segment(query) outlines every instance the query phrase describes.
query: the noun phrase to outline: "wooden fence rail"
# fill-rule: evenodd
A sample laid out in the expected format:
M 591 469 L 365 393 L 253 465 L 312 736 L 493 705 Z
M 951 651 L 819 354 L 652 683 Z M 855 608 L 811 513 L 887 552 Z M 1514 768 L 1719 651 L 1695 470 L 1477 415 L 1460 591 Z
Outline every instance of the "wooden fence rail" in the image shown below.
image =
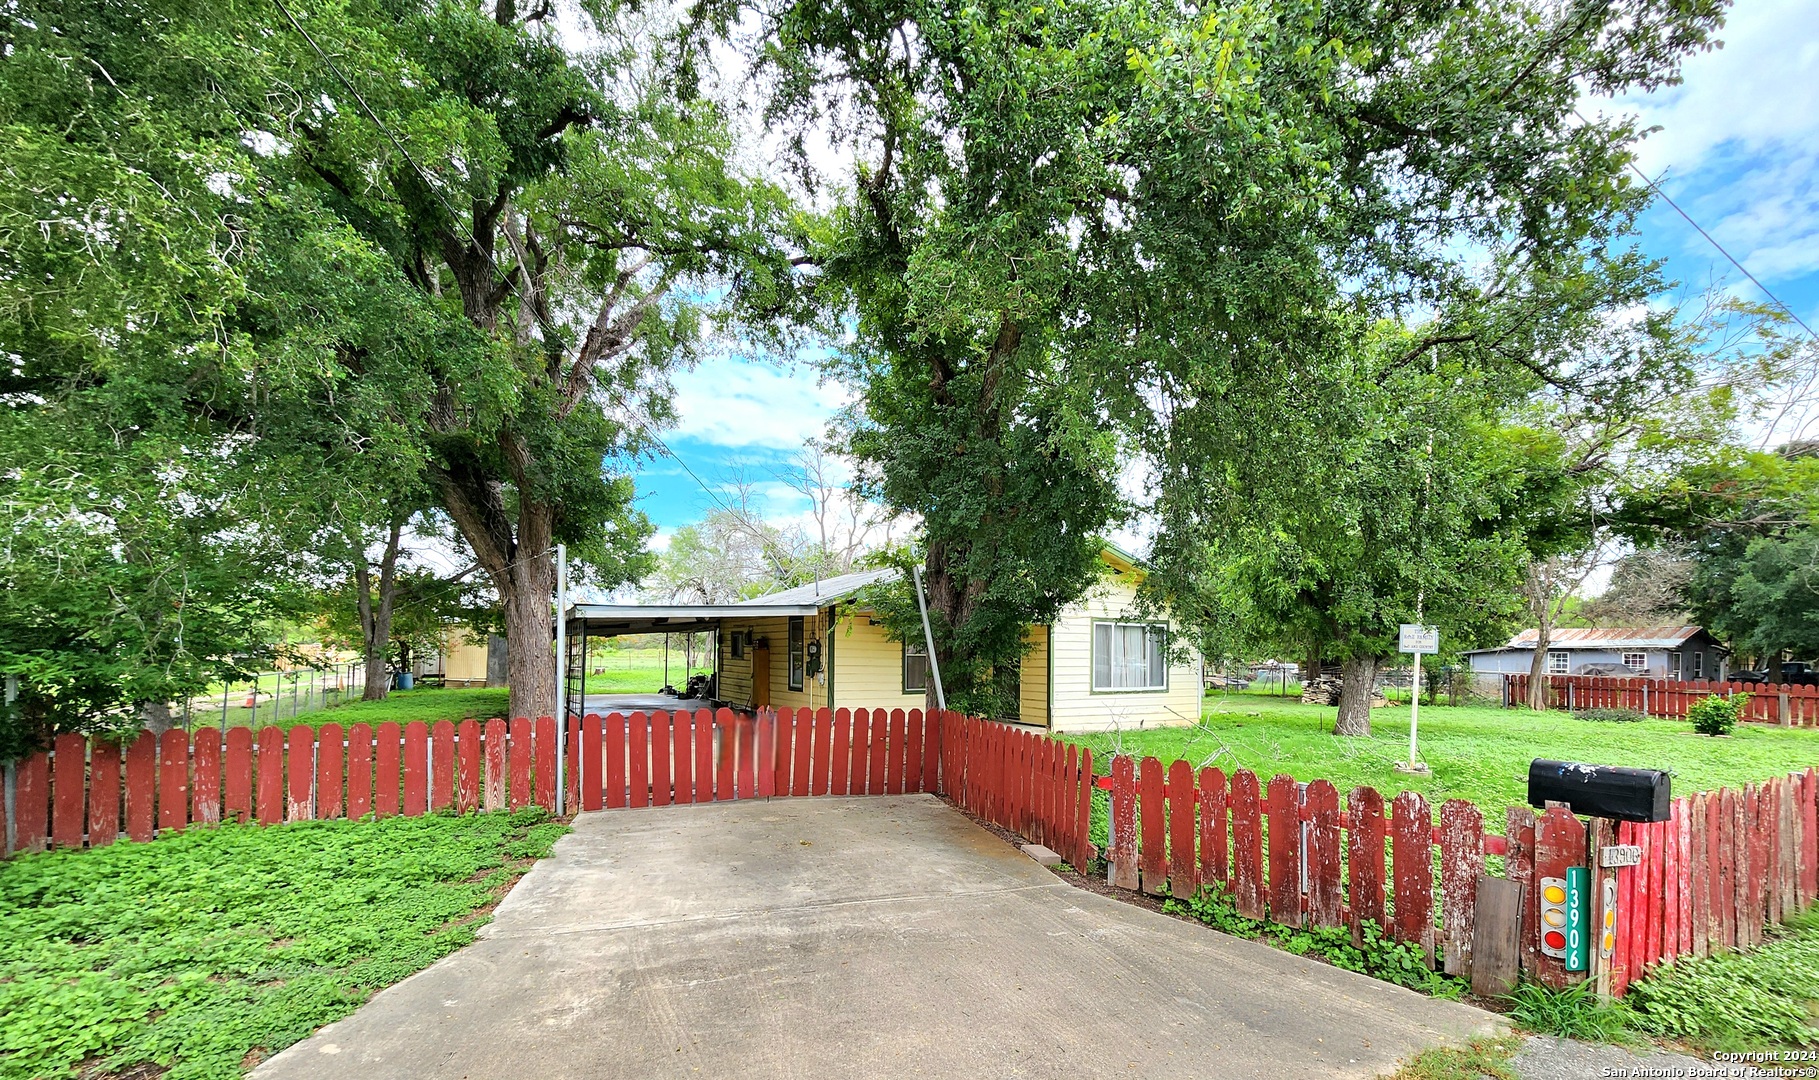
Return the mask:
M 533 804 L 555 809 L 557 730 L 553 718 L 423 723 L 279 728 L 144 732 L 126 744 L 75 735 L 58 735 L 50 749 L 11 764 L 11 798 L 0 804 L 0 853 L 105 845 L 122 835 L 143 842 L 162 832 L 229 821 L 269 824 L 300 820 L 523 808 Z M 706 710 L 570 717 L 566 743 L 566 806 L 575 809 L 627 808 L 786 795 L 900 794 L 936 790 L 941 772 L 940 723 L 926 723 L 921 710 L 768 709 L 757 716 Z
M 1550 707 L 1562 709 L 1622 708 L 1664 718 L 1685 719 L 1692 704 L 1704 697 L 1750 695 L 1742 716 L 1745 721 L 1803 727 L 1819 727 L 1819 686 L 1685 680 L 1554 675 L 1548 677 Z M 1527 700 L 1529 676 L 1525 674 L 1504 675 L 1504 702 L 1519 705 Z
M 755 717 L 707 710 L 571 717 L 566 740 L 566 805 L 581 810 L 651 807 L 763 797 L 944 792 L 965 810 L 1055 850 L 1079 868 L 1101 855 L 1090 837 L 1094 792 L 1109 788 L 1108 876 L 1116 887 L 1187 897 L 1203 886 L 1223 891 L 1241 914 L 1293 927 L 1348 927 L 1357 941 L 1371 925 L 1461 977 L 1473 974 L 1478 892 L 1488 856 L 1502 857 L 1504 876 L 1522 889 L 1521 970 L 1553 987 L 1589 976 L 1615 996 L 1662 963 L 1761 943 L 1764 929 L 1819 900 L 1819 770 L 1676 799 L 1671 820 L 1653 824 L 1583 822 L 1561 807 L 1509 809 L 1502 837 L 1488 832 L 1479 808 L 1457 799 L 1433 808 L 1415 791 L 1385 796 L 1363 785 L 1342 794 L 1333 784 L 1116 755 L 1100 778 L 1090 751 L 996 722 L 917 710 L 768 710 Z M 69 735 L 11 767 L 10 799 L 0 807 L 7 852 L 139 841 L 197 824 L 398 816 L 556 805 L 556 725 L 546 718 L 339 727 L 144 733 L 126 745 Z M 1572 974 L 1541 948 L 1540 882 L 1589 865 L 1595 886 L 1614 878 L 1615 911 L 1605 912 L 1602 887 L 1593 887 L 1592 927 L 1613 924 L 1609 959 L 1594 941 L 1591 971 Z M 1597 860 L 1610 843 L 1638 845 L 1640 865 L 1606 870 Z
M 1472 977 L 1478 891 L 1489 856 L 1502 858 L 1504 877 L 1523 892 L 1517 968 L 1550 987 L 1593 977 L 1605 992 L 1622 997 L 1630 981 L 1675 957 L 1760 944 L 1763 929 L 1819 899 L 1819 772 L 1813 770 L 1755 785 L 1679 798 L 1670 821 L 1649 825 L 1584 821 L 1557 805 L 1538 815 L 1527 807 L 1509 808 L 1502 836 L 1487 832 L 1481 810 L 1462 799 L 1443 802 L 1437 815 L 1420 793 L 1404 791 L 1389 799 L 1366 785 L 1343 794 L 1324 779 L 1302 784 L 1283 774 L 1265 780 L 1250 772 L 1115 755 L 1096 778 L 1090 752 L 1001 724 L 951 715 L 944 722 L 946 792 L 971 813 L 1052 848 L 1081 869 L 1103 854 L 1111 885 L 1187 897 L 1204 886 L 1223 891 L 1242 915 L 1292 927 L 1348 927 L 1357 942 L 1371 924 L 1390 939 L 1413 944 L 1449 974 Z M 1605 926 L 1603 876 L 1616 881 L 1609 958 L 1595 934 L 1587 972 L 1571 972 L 1542 949 L 1541 883 L 1579 865 L 1592 869 L 1592 928 Z M 1093 790 L 1109 789 L 1109 843 L 1102 854 L 1090 840 Z M 1641 845 L 1640 866 L 1604 869 L 1601 850 L 1616 843 Z

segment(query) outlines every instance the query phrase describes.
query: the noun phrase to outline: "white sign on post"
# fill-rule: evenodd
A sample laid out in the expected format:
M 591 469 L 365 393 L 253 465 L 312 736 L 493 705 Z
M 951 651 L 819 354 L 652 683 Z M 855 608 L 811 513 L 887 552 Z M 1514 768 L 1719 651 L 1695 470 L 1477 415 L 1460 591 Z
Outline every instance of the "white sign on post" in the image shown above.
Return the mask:
M 1417 624 L 1399 624 L 1399 652 L 1431 655 L 1438 652 L 1439 628 Z

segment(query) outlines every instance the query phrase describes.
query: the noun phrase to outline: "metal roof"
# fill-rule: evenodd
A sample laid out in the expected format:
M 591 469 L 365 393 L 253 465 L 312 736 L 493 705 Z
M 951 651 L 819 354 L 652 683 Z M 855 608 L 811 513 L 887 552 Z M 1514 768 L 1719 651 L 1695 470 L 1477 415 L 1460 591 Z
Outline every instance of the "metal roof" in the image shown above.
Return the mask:
M 567 621 L 572 633 L 584 629 L 591 635 L 603 635 L 675 632 L 710 629 L 726 618 L 740 618 L 814 615 L 818 608 L 812 604 L 718 604 L 696 605 L 634 605 L 578 604 L 568 608 Z
M 733 606 L 743 610 L 743 614 L 751 614 L 750 609 L 781 604 L 805 604 L 822 606 L 839 600 L 877 582 L 894 579 L 898 571 L 888 567 L 839 575 L 765 595 Z
M 1680 647 L 1702 632 L 1702 627 L 1695 625 L 1650 627 L 1568 628 L 1556 628 L 1550 636 L 1549 648 L 1564 651 L 1578 649 L 1659 649 Z M 1487 649 L 1469 650 L 1471 654 L 1533 649 L 1539 639 L 1539 630 L 1531 628 L 1520 631 L 1505 645 Z

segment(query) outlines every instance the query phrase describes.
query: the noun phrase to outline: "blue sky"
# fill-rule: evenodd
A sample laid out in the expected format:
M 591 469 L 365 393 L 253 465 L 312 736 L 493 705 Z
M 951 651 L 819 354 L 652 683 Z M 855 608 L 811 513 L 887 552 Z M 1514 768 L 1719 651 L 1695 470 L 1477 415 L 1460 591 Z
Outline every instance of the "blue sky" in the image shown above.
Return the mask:
M 1737 0 L 1722 34 L 1724 48 L 1694 57 L 1685 67 L 1685 84 L 1647 97 L 1618 101 L 1588 99 L 1581 107 L 1589 115 L 1617 110 L 1633 112 L 1663 129 L 1642 143 L 1639 163 L 1684 209 L 1808 323 L 1819 327 L 1819 12 L 1810 0 Z M 722 484 L 734 464 L 764 482 L 849 399 L 845 390 L 821 380 L 812 364 L 783 365 L 726 355 L 676 377 L 680 419 L 664 441 L 710 485 Z M 1668 262 L 1668 273 L 1693 294 L 1719 282 L 1745 298 L 1763 297 L 1666 204 L 1658 202 L 1640 222 L 1643 250 Z M 659 527 L 659 547 L 676 527 L 704 517 L 714 503 L 673 460 L 645 462 L 636 475 L 641 507 Z M 802 500 L 775 483 L 760 483 L 764 514 L 773 521 L 797 519 L 806 507 Z

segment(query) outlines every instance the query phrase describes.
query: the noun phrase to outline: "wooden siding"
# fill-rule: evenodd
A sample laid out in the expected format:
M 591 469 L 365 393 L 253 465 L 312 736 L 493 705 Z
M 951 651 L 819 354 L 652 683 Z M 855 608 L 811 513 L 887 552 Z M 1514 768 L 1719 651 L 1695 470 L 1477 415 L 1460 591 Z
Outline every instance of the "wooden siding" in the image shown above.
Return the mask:
M 926 695 L 922 690 L 905 693 L 902 687 L 902 644 L 888 638 L 882 626 L 873 624 L 868 612 L 841 610 L 833 636 L 833 649 L 835 657 L 835 693 L 837 706 L 853 708 L 907 708 L 921 706 Z
M 1019 721 L 1024 724 L 1043 725 L 1048 724 L 1049 664 L 1049 626 L 1036 624 L 1028 628 L 1026 639 L 1030 646 L 1022 661 L 1020 681 Z
M 788 677 L 788 618 L 779 617 L 744 620 L 729 617 L 721 624 L 719 696 L 721 700 L 735 706 L 750 708 L 753 704 L 751 653 L 748 649 L 744 657 L 735 659 L 731 655 L 730 636 L 737 631 L 750 630 L 754 640 L 769 639 L 771 705 L 780 708 L 821 707 L 827 705 L 826 666 L 827 641 L 824 632 L 828 612 L 824 608 L 817 616 L 804 618 L 804 642 L 820 639 L 823 644 L 824 670 L 819 677 L 806 679 L 802 691 L 790 691 Z M 835 642 L 836 664 L 839 643 Z
M 1051 727 L 1057 731 L 1107 730 L 1116 727 L 1137 728 L 1195 723 L 1199 717 L 1202 695 L 1200 659 L 1192 653 L 1170 667 L 1167 691 L 1095 693 L 1092 689 L 1092 628 L 1095 620 L 1111 619 L 1141 621 L 1135 603 L 1137 581 L 1135 571 L 1110 569 L 1084 600 L 1064 610 L 1048 634 L 1054 671 Z

